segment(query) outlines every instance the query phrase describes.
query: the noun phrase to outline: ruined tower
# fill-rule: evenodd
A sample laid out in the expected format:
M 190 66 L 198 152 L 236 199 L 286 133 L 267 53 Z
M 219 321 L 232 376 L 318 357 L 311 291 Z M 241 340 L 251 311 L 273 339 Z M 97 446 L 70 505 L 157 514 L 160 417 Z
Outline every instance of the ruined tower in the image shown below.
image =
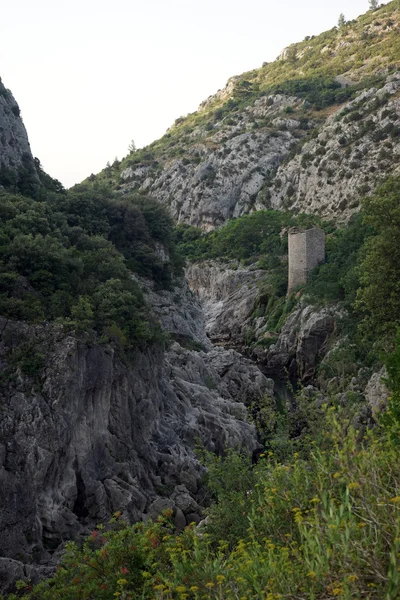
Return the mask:
M 307 282 L 309 272 L 315 267 L 324 261 L 325 257 L 325 235 L 324 231 L 316 227 L 306 230 L 296 227 L 292 227 L 288 233 L 288 294 L 298 286 L 303 285 Z

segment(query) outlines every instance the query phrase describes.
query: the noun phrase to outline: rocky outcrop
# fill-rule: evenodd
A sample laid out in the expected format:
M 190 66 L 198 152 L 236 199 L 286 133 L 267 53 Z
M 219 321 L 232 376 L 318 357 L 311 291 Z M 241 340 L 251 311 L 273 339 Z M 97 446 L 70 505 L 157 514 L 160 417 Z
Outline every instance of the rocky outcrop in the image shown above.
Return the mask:
M 181 343 L 173 340 L 165 353 L 160 349 L 138 350 L 131 361 L 122 360 L 111 347 L 85 343 L 55 327 L 35 327 L 0 319 L 0 366 L 2 374 L 0 406 L 0 503 L 0 555 L 20 562 L 14 565 L 18 572 L 26 570 L 27 563 L 47 563 L 56 549 L 64 542 L 97 523 L 106 521 L 113 512 L 119 510 L 129 522 L 144 519 L 169 505 L 173 508 L 178 529 L 199 517 L 202 502 L 201 481 L 203 470 L 193 450 L 198 441 L 209 450 L 220 453 L 227 447 L 247 447 L 250 452 L 257 447 L 255 430 L 247 421 L 245 402 L 273 392 L 273 384 L 251 363 L 232 350 L 212 348 L 205 335 L 200 306 L 195 297 L 181 281 L 174 290 L 158 294 L 149 287 L 148 296 L 164 323 Z M 41 357 L 44 367 L 38 369 L 35 357 Z
M 321 214 L 325 218 L 337 218 L 344 221 L 359 209 L 360 199 L 374 190 L 381 178 L 399 168 L 400 152 L 400 73 L 387 76 L 386 83 L 380 88 L 372 88 L 359 92 L 353 100 L 316 116 L 308 110 L 307 103 L 298 98 L 281 94 L 260 97 L 231 118 L 225 117 L 215 122 L 211 130 L 198 126 L 180 146 L 186 157 L 161 160 L 155 170 L 152 163 L 129 166 L 121 170 L 118 188 L 122 191 L 137 190 L 148 193 L 170 208 L 172 214 L 177 220 L 210 230 L 223 224 L 228 220 L 256 210 L 271 208 Z M 201 110 L 219 99 L 218 94 L 208 100 Z M 220 93 L 225 99 L 235 80 L 232 84 Z
M 305 306 L 301 304 L 289 316 L 283 326 L 276 343 L 270 346 L 269 350 L 264 350 L 257 348 L 253 351 L 261 362 L 266 372 L 286 374 L 293 381 L 299 380 L 303 383 L 309 383 L 313 378 L 315 374 L 318 360 L 322 357 L 327 350 L 327 344 L 334 329 L 335 321 L 335 308 L 325 308 L 319 309 L 312 306 Z
M 0 78 L 0 166 L 6 167 L 12 169 L 17 169 L 23 165 L 24 161 L 33 161 L 27 134 L 25 127 L 20 116 L 20 109 L 11 92 L 5 88 Z
M 271 188 L 271 207 L 279 209 L 283 208 L 302 212 L 317 213 L 326 218 L 337 218 L 343 221 L 358 209 L 360 199 L 371 192 L 383 177 L 394 171 L 400 172 L 400 73 L 388 77 L 386 84 L 380 89 L 372 88 L 363 92 L 328 117 L 315 138 L 305 143 L 293 159 L 278 168 L 274 182 Z
M 383 367 L 380 371 L 373 374 L 368 381 L 364 392 L 366 401 L 371 410 L 373 415 L 375 416 L 380 412 L 387 407 L 388 399 L 390 394 L 385 382 L 388 376 L 386 369 Z
M 305 384 L 313 379 L 318 362 L 327 350 L 327 345 L 334 328 L 336 309 L 332 307 L 320 309 L 306 304 L 301 301 L 286 320 L 278 334 L 268 331 L 268 316 L 257 316 L 257 307 L 268 288 L 268 272 L 254 267 L 243 267 L 234 262 L 207 261 L 200 263 L 194 263 L 187 268 L 186 273 L 189 284 L 202 301 L 206 322 L 206 331 L 212 342 L 235 348 L 250 355 L 269 376 L 285 379 L 289 376 L 292 381 L 301 380 Z M 274 343 L 265 348 L 263 342 L 276 339 Z M 262 301 L 268 302 L 268 297 Z
M 170 208 L 172 214 L 180 222 L 190 223 L 208 230 L 220 225 L 231 219 L 253 211 L 257 197 L 261 203 L 260 191 L 274 174 L 280 163 L 300 137 L 306 134 L 298 120 L 285 118 L 285 108 L 300 107 L 301 101 L 295 98 L 278 95 L 270 98 L 262 97 L 230 124 L 220 121 L 212 132 L 200 128 L 191 134 L 198 140 L 187 149 L 189 158 L 169 161 L 165 163 L 162 169 L 155 172 L 152 166 L 139 165 L 126 168 L 121 172 L 120 191 L 138 190 L 148 193 Z M 268 122 L 268 126 L 259 130 L 254 130 L 254 123 L 258 118 Z
M 225 346 L 237 348 L 243 348 L 246 343 L 246 335 L 254 325 L 253 313 L 255 302 L 260 292 L 260 287 L 268 278 L 267 272 L 261 269 L 244 267 L 235 262 L 225 263 L 217 261 L 208 261 L 200 263 L 192 263 L 186 270 L 186 276 L 192 290 L 196 292 L 201 300 L 206 321 L 205 329 L 210 339 L 215 343 L 221 343 Z

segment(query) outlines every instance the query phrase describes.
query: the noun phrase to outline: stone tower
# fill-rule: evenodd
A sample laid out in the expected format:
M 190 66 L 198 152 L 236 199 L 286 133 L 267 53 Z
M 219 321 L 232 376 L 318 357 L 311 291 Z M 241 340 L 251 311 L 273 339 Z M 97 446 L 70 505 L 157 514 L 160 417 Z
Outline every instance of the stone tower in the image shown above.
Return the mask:
M 324 231 L 316 227 L 306 230 L 294 227 L 288 231 L 288 293 L 294 290 L 297 286 L 304 285 L 307 281 L 309 273 L 313 268 L 322 263 L 325 259 L 325 235 Z

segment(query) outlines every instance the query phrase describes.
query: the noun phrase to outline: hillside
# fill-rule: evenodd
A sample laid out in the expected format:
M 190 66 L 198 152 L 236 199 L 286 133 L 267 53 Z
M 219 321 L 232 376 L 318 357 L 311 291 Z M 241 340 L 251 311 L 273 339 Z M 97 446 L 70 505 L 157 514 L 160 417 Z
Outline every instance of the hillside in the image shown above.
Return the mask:
M 285 49 L 275 62 L 230 80 L 225 88 L 202 103 L 197 112 L 179 119 L 163 138 L 111 165 L 68 191 L 44 172 L 30 152 L 28 138 L 12 93 L 0 87 L 0 125 L 5 129 L 0 152 L 0 600 L 55 600 L 206 600 L 292 600 L 395 600 L 400 597 L 400 40 L 400 4 L 396 0 L 353 21 Z M 309 273 L 307 282 L 288 293 L 288 232 L 293 228 L 323 228 L 326 241 L 326 260 Z
M 51 574 L 66 541 L 76 539 L 119 510 L 132 522 L 155 518 L 166 507 L 172 508 L 178 529 L 199 518 L 204 501 L 203 468 L 194 451 L 198 442 L 213 452 L 222 453 L 226 447 L 247 448 L 250 453 L 259 446 L 254 425 L 248 422 L 245 401 L 273 395 L 273 382 L 262 374 L 258 367 L 231 349 L 213 348 L 206 335 L 202 306 L 183 278 L 183 260 L 176 248 L 174 221 L 156 201 L 136 194 L 120 196 L 107 187 L 83 186 L 68 192 L 41 169 L 40 162 L 29 153 L 29 141 L 19 115 L 8 106 L 17 106 L 8 91 L 4 110 L 9 134 L 14 143 L 4 146 L 0 205 L 0 592 L 14 591 L 17 579 L 26 578 L 33 582 Z
M 201 104 L 197 112 L 179 118 L 161 139 L 115 163 L 90 180 L 107 182 L 122 192 L 134 190 L 151 195 L 167 206 L 178 221 L 210 229 L 242 214 L 269 207 L 322 214 L 344 220 L 358 209 L 360 198 L 374 189 L 384 174 L 395 171 L 399 166 L 400 106 L 399 102 L 400 82 L 398 72 L 400 61 L 400 10 L 398 2 L 391 2 L 375 11 L 370 11 L 353 22 L 288 47 L 274 63 L 265 64 L 262 68 L 231 78 L 225 88 Z

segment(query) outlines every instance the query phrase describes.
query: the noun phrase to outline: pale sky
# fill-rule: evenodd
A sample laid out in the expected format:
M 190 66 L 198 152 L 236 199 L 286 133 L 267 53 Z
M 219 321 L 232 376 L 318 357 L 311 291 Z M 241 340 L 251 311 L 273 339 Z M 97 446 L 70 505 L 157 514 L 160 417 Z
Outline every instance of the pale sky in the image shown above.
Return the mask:
M 272 61 L 285 46 L 333 27 L 342 11 L 349 20 L 368 10 L 368 0 L 241 0 L 95 0 L 0 0 L 1 10 L 0 39 L 0 75 L 19 103 L 34 155 L 40 159 L 45 170 L 68 187 L 103 168 L 107 162 L 126 155 L 131 139 L 139 148 L 160 137 L 177 117 L 195 111 L 200 102 L 223 86 L 229 77 L 261 66 L 263 61 Z

